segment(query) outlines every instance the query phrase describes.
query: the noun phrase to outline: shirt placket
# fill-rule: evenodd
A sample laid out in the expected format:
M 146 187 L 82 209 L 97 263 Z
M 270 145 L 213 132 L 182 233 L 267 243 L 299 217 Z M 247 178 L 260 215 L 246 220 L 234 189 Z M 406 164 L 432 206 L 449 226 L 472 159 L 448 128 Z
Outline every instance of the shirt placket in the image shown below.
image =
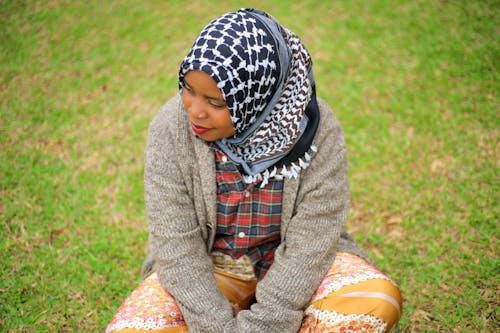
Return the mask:
M 252 193 L 254 188 L 254 184 L 248 184 L 243 191 L 239 193 L 240 197 L 240 201 L 239 222 L 235 224 L 234 243 L 234 254 L 238 256 L 247 253 L 249 247 L 250 241 L 250 237 L 249 233 L 251 229 L 252 225 Z M 240 182 L 243 182 L 243 178 L 241 178 Z

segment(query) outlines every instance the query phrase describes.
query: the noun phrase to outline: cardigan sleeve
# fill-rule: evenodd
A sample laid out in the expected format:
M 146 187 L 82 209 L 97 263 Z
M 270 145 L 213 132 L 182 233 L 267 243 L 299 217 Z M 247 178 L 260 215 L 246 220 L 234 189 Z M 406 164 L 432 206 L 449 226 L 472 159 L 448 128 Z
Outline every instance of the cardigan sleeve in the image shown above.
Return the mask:
M 209 258 L 196 216 L 193 200 L 188 193 L 176 155 L 176 146 L 175 127 L 171 121 L 176 118 L 168 114 L 175 107 L 174 103 L 169 103 L 160 111 L 151 124 L 148 136 L 145 155 L 145 196 L 148 224 L 150 235 L 150 249 L 162 286 L 173 295 L 183 314 L 185 320 L 191 332 L 223 332 L 223 327 L 234 321 L 230 304 L 220 291 L 213 275 L 213 265 Z
M 349 208 L 349 192 L 347 174 L 347 155 L 341 127 L 328 107 L 324 106 L 327 111 L 322 113 L 322 123 L 314 141 L 319 150 L 312 159 L 310 167 L 301 173 L 293 214 L 282 237 L 282 242 L 275 252 L 275 260 L 264 279 L 257 284 L 256 303 L 248 310 L 240 312 L 237 317 L 238 332 L 297 332 L 303 317 L 303 309 L 309 301 L 335 258 L 337 244 L 344 227 Z

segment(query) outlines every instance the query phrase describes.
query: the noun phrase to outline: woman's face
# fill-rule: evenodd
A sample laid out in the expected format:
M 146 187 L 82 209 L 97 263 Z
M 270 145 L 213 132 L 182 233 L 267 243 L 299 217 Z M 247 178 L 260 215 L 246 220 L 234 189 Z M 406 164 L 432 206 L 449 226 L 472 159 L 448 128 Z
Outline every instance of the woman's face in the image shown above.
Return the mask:
M 227 106 L 220 90 L 217 86 L 215 81 L 207 74 L 201 71 L 189 71 L 184 77 L 182 96 L 182 100 L 189 117 L 194 134 L 204 140 L 209 142 L 233 136 L 235 132 L 231 119 L 230 112 Z

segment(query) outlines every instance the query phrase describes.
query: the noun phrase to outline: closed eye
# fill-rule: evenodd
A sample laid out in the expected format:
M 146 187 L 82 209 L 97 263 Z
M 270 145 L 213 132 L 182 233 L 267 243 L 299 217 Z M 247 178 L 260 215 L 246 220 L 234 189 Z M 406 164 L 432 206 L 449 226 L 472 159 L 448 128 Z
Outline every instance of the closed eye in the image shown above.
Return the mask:
M 208 101 L 209 105 L 215 108 L 220 109 L 224 108 L 227 106 L 224 104 L 218 103 L 217 101 L 212 99 L 208 99 Z
M 194 94 L 194 92 L 192 88 L 184 81 L 182 84 L 183 89 L 190 93 L 190 94 Z

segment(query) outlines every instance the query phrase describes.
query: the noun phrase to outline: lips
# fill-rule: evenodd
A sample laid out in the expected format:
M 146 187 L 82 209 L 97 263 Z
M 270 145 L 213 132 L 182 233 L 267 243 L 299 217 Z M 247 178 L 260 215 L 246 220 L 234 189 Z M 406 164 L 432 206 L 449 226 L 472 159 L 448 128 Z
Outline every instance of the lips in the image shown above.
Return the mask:
M 195 135 L 199 136 L 211 130 L 211 128 L 207 128 L 197 125 L 193 123 L 191 123 L 191 127 Z

